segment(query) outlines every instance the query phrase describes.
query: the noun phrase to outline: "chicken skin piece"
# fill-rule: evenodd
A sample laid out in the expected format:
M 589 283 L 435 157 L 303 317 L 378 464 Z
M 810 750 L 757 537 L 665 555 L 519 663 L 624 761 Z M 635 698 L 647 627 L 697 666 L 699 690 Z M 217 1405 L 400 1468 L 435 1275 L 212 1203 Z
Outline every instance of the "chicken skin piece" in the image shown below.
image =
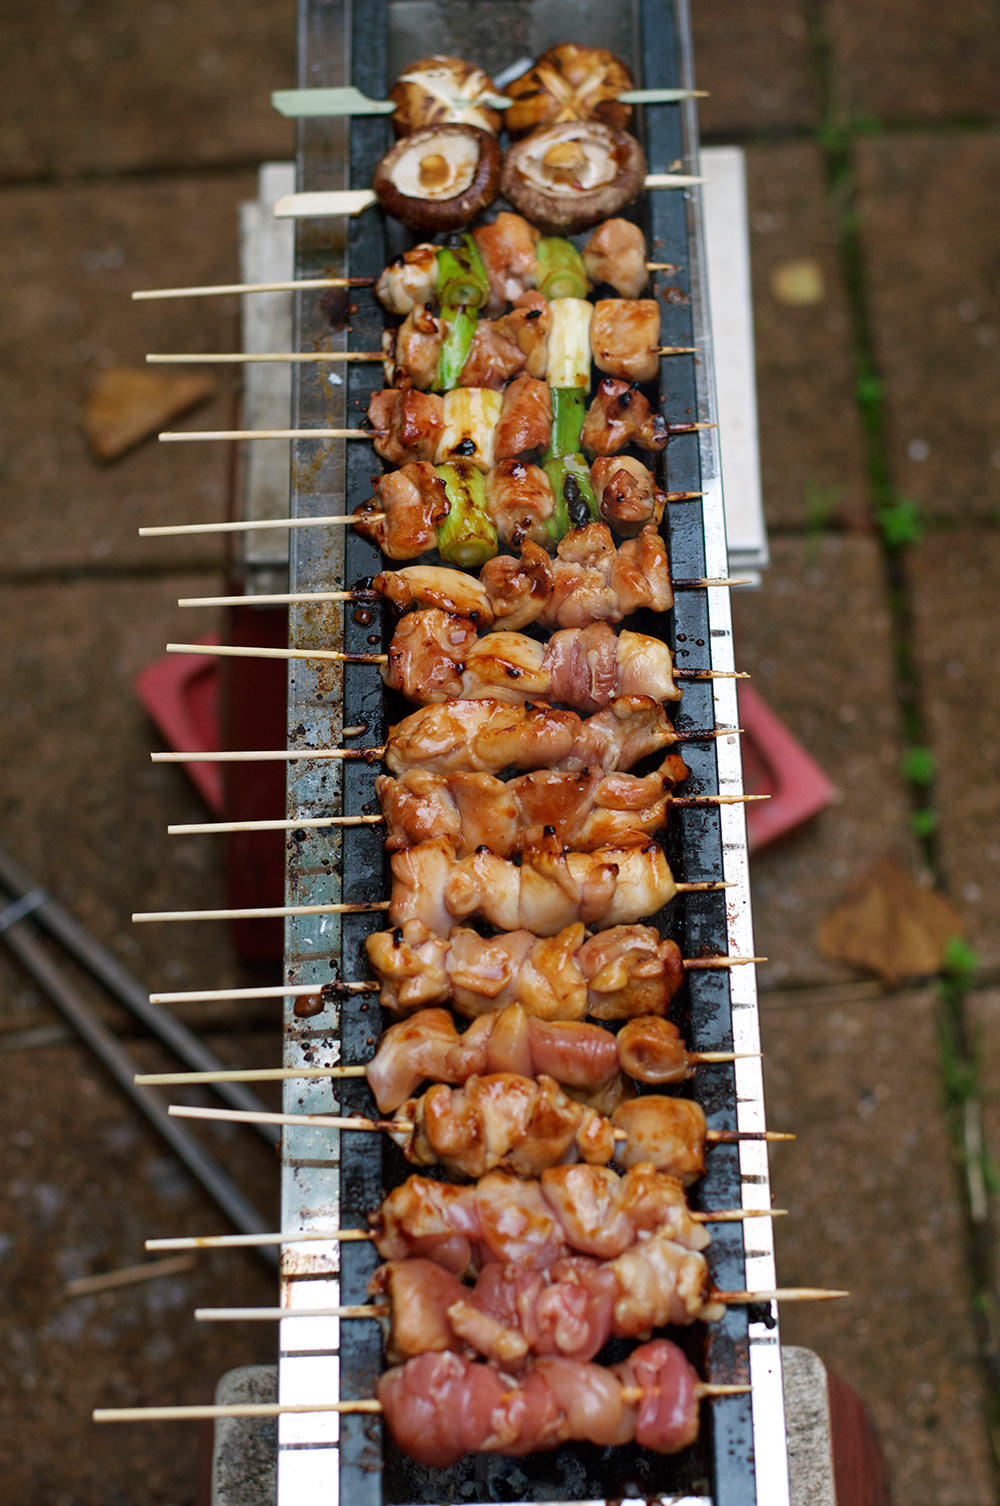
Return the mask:
M 493 317 L 502 313 L 508 302 L 513 303 L 528 289 L 534 287 L 538 274 L 538 263 L 535 249 L 541 233 L 521 216 L 512 212 L 501 211 L 493 223 L 478 227 L 471 233 L 485 265 L 491 292 L 487 313 Z
M 392 465 L 401 466 L 414 461 L 433 462 L 444 426 L 443 400 L 439 395 L 420 392 L 406 387 L 384 389 L 372 395 L 368 408 L 368 419 L 375 431 L 373 442 L 376 453 Z
M 648 282 L 647 251 L 645 240 L 638 226 L 622 218 L 611 218 L 597 226 L 583 249 L 583 259 L 588 276 L 595 285 L 608 284 L 625 299 L 638 299 Z
M 600 300 L 595 304 L 591 327 L 591 344 L 594 363 L 603 372 L 627 382 L 649 382 L 655 380 L 659 371 L 660 315 L 658 303 L 652 299 L 619 299 Z
M 373 578 L 372 587 L 401 614 L 415 607 L 433 607 L 465 618 L 484 629 L 493 625 L 494 610 L 485 586 L 472 573 L 443 566 L 406 566 L 402 570 L 382 572 Z
M 497 461 L 516 459 L 533 451 L 547 449 L 551 440 L 552 410 L 551 391 L 547 383 L 525 372 L 516 377 L 504 393 L 502 410 L 494 438 L 494 456 Z
M 356 530 L 390 558 L 409 559 L 436 547 L 438 526 L 448 516 L 449 506 L 444 486 L 433 465 L 426 462 L 409 462 L 396 471 L 372 478 L 376 496 L 354 513 Z
M 557 506 L 551 482 L 543 469 L 518 459 L 501 459 L 488 473 L 485 480 L 487 508 L 496 527 L 500 541 L 511 548 L 520 548 L 527 540 L 551 550 L 554 537 L 547 525 Z
M 612 525 L 617 533 L 631 538 L 651 528 L 655 531 L 661 522 L 667 499 L 649 469 L 638 460 L 628 456 L 598 457 L 591 466 L 591 478 L 602 516 Z
M 384 267 L 375 287 L 376 296 L 390 312 L 402 315 L 409 314 L 417 307 L 432 301 L 436 288 L 438 247 L 430 243 L 420 243 Z
M 552 937 L 575 923 L 608 927 L 631 924 L 656 913 L 676 895 L 677 887 L 662 849 L 652 840 L 625 848 L 599 848 L 591 853 L 572 853 L 543 845 L 523 854 L 520 866 L 482 850 L 460 860 L 448 839 L 439 838 L 392 855 L 393 881 L 388 919 L 397 928 L 415 919 L 436 934 L 446 937 L 458 921 L 475 916 L 504 931 L 529 930 L 539 937 Z
M 584 770 L 626 771 L 641 759 L 675 745 L 680 740 L 662 704 L 644 695 L 616 697 L 605 709 L 586 719 L 573 711 L 536 704 L 512 705 L 497 700 L 451 701 L 420 708 L 391 728 L 384 755 L 387 768 L 398 776 L 415 767 L 442 774 L 477 771 L 499 774 L 511 766 L 526 770 L 545 768 L 577 772 Z
M 469 928 L 457 927 L 442 937 L 415 919 L 394 930 L 375 933 L 366 939 L 367 956 L 381 987 L 380 1004 L 391 1012 L 405 1016 L 430 1005 L 450 1003 L 457 1013 L 471 1020 L 515 1004 L 532 1018 L 548 1022 L 577 1022 L 586 1018 L 621 1020 L 664 1014 L 686 975 L 679 949 L 652 928 L 636 924 L 613 927 L 588 938 L 582 922 L 569 926 L 552 938 L 538 938 L 524 929 L 486 938 Z M 673 1053 L 673 1044 L 667 1042 L 659 1060 Z
M 384 367 L 388 386 L 400 385 L 401 379 L 421 391 L 428 391 L 437 383 L 443 337 L 442 321 L 434 316 L 429 305 L 416 305 L 396 331 L 385 331 L 383 335 Z
M 643 449 L 658 452 L 665 448 L 669 438 L 669 426 L 660 414 L 654 414 L 646 397 L 626 382 L 605 375 L 598 384 L 597 393 L 588 410 L 582 433 L 582 447 L 591 457 L 615 455 L 626 446 L 633 443 Z
M 460 373 L 459 386 L 466 388 L 486 388 L 500 392 L 510 379 L 526 367 L 527 357 L 519 345 L 505 334 L 498 323 L 480 317 L 477 322 L 469 353 Z
M 528 291 L 513 299 L 513 309 L 497 321 L 496 328 L 522 351 L 526 359 L 525 371 L 528 376 L 538 379 L 546 377 L 548 362 L 548 340 L 552 322 L 552 315 L 548 302 L 540 292 Z

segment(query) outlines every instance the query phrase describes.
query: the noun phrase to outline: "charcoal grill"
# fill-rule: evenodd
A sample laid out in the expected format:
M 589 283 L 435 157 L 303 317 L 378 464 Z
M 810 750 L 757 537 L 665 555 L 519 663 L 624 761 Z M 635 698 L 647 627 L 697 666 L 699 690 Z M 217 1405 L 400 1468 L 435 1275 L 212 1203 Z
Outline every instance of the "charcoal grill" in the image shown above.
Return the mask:
M 689 1506 L 787 1506 L 788 1480 L 776 1309 L 730 1307 L 720 1325 L 684 1331 L 682 1341 L 711 1382 L 752 1382 L 752 1393 L 705 1405 L 699 1445 L 675 1457 L 574 1445 L 522 1461 L 475 1455 L 447 1472 L 422 1470 L 394 1449 L 376 1416 L 296 1413 L 279 1419 L 278 1506 L 421 1506 L 432 1503 L 640 1500 Z M 493 74 L 570 36 L 623 55 L 641 87 L 692 86 L 693 70 L 687 0 L 637 0 L 617 5 L 549 0 L 299 0 L 299 87 L 353 85 L 371 97 L 384 98 L 392 75 L 416 57 L 437 51 L 469 57 Z M 672 817 L 667 848 L 675 873 L 687 880 L 729 880 L 726 892 L 682 896 L 653 921 L 689 955 L 753 952 L 743 807 L 684 809 Z M 641 212 L 654 257 L 679 267 L 661 304 L 663 343 L 697 347 L 699 355 L 661 361 L 662 410 L 669 421 L 715 420 L 698 190 L 649 193 Z M 290 1127 L 282 1151 L 282 1226 L 285 1233 L 358 1226 L 408 1170 L 396 1149 L 379 1136 Z M 288 1403 L 371 1397 L 384 1363 L 377 1323 L 291 1316 L 280 1324 L 279 1400 Z M 288 747 L 374 746 L 384 742 L 388 719 L 385 692 L 374 668 L 354 665 L 322 669 L 294 660 L 289 672 Z M 709 430 L 673 439 L 665 456 L 670 490 L 703 492 L 703 501 L 670 505 L 663 523 L 676 576 L 725 576 L 727 560 L 717 435 Z M 286 871 L 287 904 L 380 900 L 388 892 L 380 829 L 363 827 L 289 835 Z M 753 968 L 691 973 L 673 1014 L 694 1050 L 760 1050 Z M 296 174 L 300 192 L 366 187 L 391 135 L 384 116 L 343 121 L 300 121 Z M 295 276 L 370 276 L 413 241 L 404 228 L 369 210 L 353 220 L 299 220 Z M 368 977 L 363 940 L 382 920 L 370 915 L 292 917 L 286 922 L 285 977 L 289 985 Z M 286 1245 L 281 1300 L 290 1309 L 363 1302 L 377 1256 L 368 1243 Z M 292 448 L 290 507 L 296 517 L 349 511 L 369 496 L 373 457 L 367 444 L 298 444 Z M 382 1026 L 374 997 L 345 996 L 337 1014 L 299 1020 L 286 1001 L 285 1065 L 369 1059 Z M 292 427 L 357 425 L 381 379 L 378 367 L 348 366 L 344 374 L 301 365 L 293 368 Z M 292 530 L 290 590 L 330 590 L 377 572 L 380 556 L 351 530 Z M 681 592 L 666 631 L 680 667 L 734 668 L 728 592 L 712 589 Z M 378 766 L 359 761 L 289 765 L 288 817 L 371 812 Z M 295 348 L 372 348 L 379 344 L 384 318 L 373 297 L 364 293 L 298 297 Z M 751 1058 L 700 1072 L 690 1086 L 714 1129 L 763 1130 L 762 1067 Z M 696 1207 L 770 1207 L 766 1146 L 757 1141 L 713 1148 L 708 1174 L 691 1194 Z M 715 1226 L 708 1261 L 719 1288 L 768 1289 L 775 1285 L 771 1221 Z M 363 653 L 381 647 L 387 630 L 380 607 L 354 608 L 291 609 L 290 642 Z M 637 111 L 651 172 L 698 171 L 697 121 L 692 102 Z M 742 789 L 739 739 L 684 745 L 694 791 L 737 795 Z M 677 718 L 679 727 L 738 726 L 735 683 L 718 680 L 688 684 Z M 371 1112 L 365 1082 L 300 1081 L 286 1085 L 285 1110 Z

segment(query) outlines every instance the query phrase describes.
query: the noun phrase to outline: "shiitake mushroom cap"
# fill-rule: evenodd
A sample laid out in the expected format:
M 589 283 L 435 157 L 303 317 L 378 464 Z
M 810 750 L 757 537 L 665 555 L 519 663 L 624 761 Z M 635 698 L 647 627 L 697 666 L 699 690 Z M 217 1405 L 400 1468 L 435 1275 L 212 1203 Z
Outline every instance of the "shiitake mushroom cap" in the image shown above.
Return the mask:
M 614 130 L 627 129 L 632 117 L 632 107 L 619 101 L 617 96 L 632 89 L 634 85 L 629 69 L 619 58 L 606 49 L 567 43 L 549 49 L 525 72 L 505 87 L 505 94 L 515 101 L 505 112 L 504 124 L 511 137 L 516 138 L 547 125 L 575 120 L 596 120 Z
M 492 134 L 460 123 L 424 128 L 400 139 L 377 164 L 372 187 L 385 211 L 416 229 L 433 233 L 453 230 L 467 224 L 498 195 L 501 170 L 501 150 Z M 439 187 L 433 185 L 433 172 L 426 171 L 426 185 L 420 180 L 424 165 L 434 158 L 452 166 L 455 191 L 447 194 L 447 175 Z
M 547 127 L 513 144 L 504 155 L 500 192 L 527 219 L 548 234 L 571 235 L 617 214 L 640 193 L 647 171 L 646 158 L 637 140 L 626 132 L 612 130 L 594 122 L 572 122 Z M 592 154 L 578 169 L 571 166 L 574 146 L 584 158 L 589 145 Z M 608 173 L 613 165 L 614 174 L 586 187 L 588 178 L 600 178 L 602 156 Z M 545 159 L 559 156 L 561 150 L 569 165 L 549 165 Z
M 398 106 L 391 120 L 397 136 L 402 137 L 429 126 L 448 124 L 465 124 L 497 134 L 501 126 L 501 117 L 498 111 L 478 102 L 480 95 L 498 93 L 494 82 L 483 69 L 460 58 L 444 55 L 433 55 L 411 63 L 399 77 L 388 97 Z M 423 81 L 421 76 L 428 76 L 428 82 L 443 86 L 443 92 L 452 92 L 464 101 L 463 105 L 451 106 Z

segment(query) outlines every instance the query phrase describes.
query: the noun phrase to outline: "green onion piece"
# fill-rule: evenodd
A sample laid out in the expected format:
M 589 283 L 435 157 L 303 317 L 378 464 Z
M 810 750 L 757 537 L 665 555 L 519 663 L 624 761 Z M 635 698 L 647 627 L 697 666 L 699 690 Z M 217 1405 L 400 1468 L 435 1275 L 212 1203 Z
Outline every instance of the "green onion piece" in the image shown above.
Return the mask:
M 600 521 L 599 505 L 591 484 L 589 468 L 583 454 L 556 456 L 545 462 L 544 468 L 552 486 L 556 501 L 555 509 L 546 523 L 547 529 L 558 542 L 573 528 L 583 527 L 593 521 Z
M 548 301 L 566 297 L 584 298 L 590 288 L 582 256 L 569 240 L 557 237 L 544 237 L 537 244 L 535 250 L 539 266 L 538 289 Z
M 489 279 L 480 254 L 471 234 L 451 236 L 437 252 L 437 275 L 436 290 L 440 305 L 445 311 L 463 305 L 479 310 L 487 301 L 490 294 Z
M 450 512 L 438 528 L 438 549 L 445 564 L 462 568 L 479 567 L 498 552 L 498 537 L 496 527 L 487 509 L 483 473 L 470 461 L 459 460 L 434 467 L 444 484 Z
M 443 310 L 444 336 L 442 343 L 436 391 L 449 392 L 459 386 L 461 373 L 469 354 L 476 330 L 478 317 L 475 309 L 463 305 L 455 309 Z
M 578 388 L 551 388 L 553 415 L 550 449 L 545 456 L 543 463 L 555 457 L 574 455 L 580 452 L 582 429 L 585 421 L 587 404 L 585 392 Z

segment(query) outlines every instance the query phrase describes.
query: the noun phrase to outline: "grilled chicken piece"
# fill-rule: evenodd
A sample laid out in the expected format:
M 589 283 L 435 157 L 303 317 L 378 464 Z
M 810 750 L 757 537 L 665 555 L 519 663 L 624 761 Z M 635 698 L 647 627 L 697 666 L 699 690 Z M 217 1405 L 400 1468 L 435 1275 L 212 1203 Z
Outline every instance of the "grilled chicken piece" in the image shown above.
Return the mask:
M 510 385 L 504 393 L 502 411 L 494 438 L 494 456 L 497 461 L 515 459 L 536 450 L 547 449 L 551 439 L 552 411 L 551 391 L 547 383 L 523 372 Z
M 393 881 L 388 920 L 395 927 L 417 919 L 432 932 L 446 937 L 456 922 L 476 915 L 503 931 L 527 929 L 540 937 L 551 937 L 577 922 L 608 927 L 631 924 L 657 912 L 675 896 L 677 889 L 663 850 L 653 841 L 624 848 L 602 847 L 591 853 L 564 852 L 553 843 L 524 853 L 520 866 L 482 850 L 460 860 L 447 838 L 438 838 L 392 855 Z
M 544 378 L 547 372 L 548 360 L 548 339 L 552 324 L 552 314 L 547 300 L 538 291 L 529 291 L 521 294 L 513 300 L 513 309 L 497 321 L 497 329 L 520 349 L 526 358 L 525 374 L 534 378 Z
M 476 623 L 435 608 L 424 608 L 405 615 L 396 627 L 382 674 L 386 686 L 421 704 L 453 698 L 506 700 L 512 703 L 538 699 L 563 702 L 588 713 L 606 707 L 614 698 L 644 691 L 659 701 L 680 701 L 682 693 L 673 678 L 672 655 L 662 640 L 626 631 L 617 635 L 605 621 L 582 628 L 566 628 L 554 633 L 546 643 L 512 632 L 477 637 Z
M 650 528 L 655 532 L 661 522 L 667 498 L 659 488 L 650 470 L 638 460 L 628 456 L 596 458 L 591 467 L 591 478 L 602 516 L 615 527 L 616 532 L 630 538 Z
M 515 1378 L 487 1364 L 475 1364 L 452 1352 L 424 1353 L 382 1374 L 376 1391 L 390 1433 L 398 1447 L 424 1467 L 449 1468 L 469 1453 L 486 1452 L 521 1457 L 577 1440 L 605 1448 L 634 1441 L 640 1448 L 671 1455 L 692 1445 L 699 1433 L 699 1376 L 679 1348 L 662 1338 L 636 1349 L 626 1361 L 610 1369 L 591 1363 L 559 1357 L 540 1358 Z
M 373 1221 L 376 1250 L 385 1261 L 419 1256 L 435 1261 L 457 1276 L 471 1275 L 491 1262 L 511 1262 L 528 1271 L 544 1272 L 573 1252 L 602 1260 L 616 1260 L 640 1240 L 659 1235 L 695 1252 L 705 1249 L 711 1240 L 704 1226 L 692 1219 L 682 1182 L 646 1164 L 621 1175 L 611 1168 L 579 1163 L 547 1169 L 538 1181 L 525 1180 L 503 1172 L 491 1172 L 474 1184 L 455 1186 L 413 1174 L 387 1196 Z
M 404 388 L 384 389 L 372 395 L 368 408 L 368 420 L 377 432 L 373 441 L 376 454 L 397 467 L 415 461 L 433 462 L 444 426 L 443 400 L 439 395 Z
M 512 1072 L 469 1077 L 460 1088 L 438 1083 L 402 1105 L 395 1117 L 409 1128 L 389 1132 L 411 1163 L 421 1166 L 444 1165 L 451 1174 L 475 1180 L 501 1165 L 526 1176 L 538 1176 L 542 1170 L 561 1162 L 582 1160 L 596 1164 L 608 1163 L 614 1156 L 616 1144 L 610 1120 L 567 1096 L 551 1077 L 530 1078 Z
M 386 266 L 376 283 L 375 292 L 382 304 L 391 312 L 404 315 L 431 301 L 435 295 L 437 275 L 437 246 L 429 243 L 421 243 L 409 250 Z
M 467 388 L 486 388 L 497 391 L 502 390 L 508 381 L 525 367 L 527 358 L 520 346 L 505 334 L 498 324 L 487 319 L 479 318 L 469 353 L 460 375 L 460 386 Z
M 669 428 L 662 416 L 653 413 L 645 396 L 626 382 L 606 376 L 598 383 L 597 393 L 588 410 L 582 433 L 582 448 L 592 456 L 615 455 L 628 444 L 634 443 L 641 448 L 656 452 L 664 450 L 669 438 Z
M 704 1174 L 705 1117 L 702 1108 L 694 1100 L 658 1095 L 646 1095 L 621 1104 L 611 1117 L 615 1128 L 625 1131 L 625 1138 L 618 1142 L 616 1157 L 627 1169 L 648 1162 L 652 1162 L 689 1185 Z
M 385 755 L 386 766 L 397 775 L 416 767 L 443 774 L 461 771 L 500 772 L 508 768 L 616 771 L 629 769 L 642 758 L 674 745 L 679 739 L 662 705 L 648 696 L 617 697 L 608 707 L 585 720 L 576 712 L 533 704 L 513 706 L 497 700 L 453 701 L 421 708 L 390 729 Z
M 602 372 L 629 382 L 648 382 L 656 379 L 659 369 L 660 319 L 659 306 L 654 299 L 618 299 L 598 300 L 595 305 L 591 326 L 591 343 L 594 363 Z
M 555 539 L 546 525 L 556 508 L 556 499 L 548 475 L 539 467 L 514 458 L 498 461 L 485 477 L 487 507 L 502 543 L 517 549 L 527 540 L 550 549 Z
M 436 836 L 447 836 L 461 858 L 484 846 L 505 858 L 539 844 L 546 830 L 564 847 L 586 852 L 603 845 L 631 845 L 666 825 L 671 792 L 688 771 L 679 755 L 668 755 L 661 769 L 642 778 L 628 774 L 570 773 L 554 770 L 531 772 L 505 782 L 487 773 L 459 773 L 443 776 L 416 769 L 398 778 L 385 774 L 376 778 L 376 791 L 386 823 L 386 849 L 392 853 Z
M 529 288 L 534 287 L 538 273 L 538 264 L 535 249 L 541 234 L 525 218 L 512 212 L 501 211 L 493 223 L 476 228 L 472 233 L 486 269 L 490 284 L 491 296 L 487 311 L 492 317 L 502 313 L 508 302 L 514 302 Z
M 372 587 L 401 614 L 415 607 L 434 607 L 470 620 L 482 629 L 493 625 L 494 611 L 485 586 L 472 573 L 443 566 L 417 566 L 406 566 L 402 570 L 382 572 L 373 578 Z
M 655 1234 L 611 1263 L 580 1255 L 564 1257 L 545 1272 L 527 1271 L 511 1263 L 491 1262 L 483 1267 L 474 1286 L 469 1288 L 434 1262 L 419 1258 L 388 1262 L 373 1273 L 368 1295 L 390 1299 L 388 1358 L 395 1363 L 424 1353 L 450 1350 L 472 1358 L 474 1354 L 518 1371 L 529 1356 L 558 1354 L 569 1360 L 592 1361 L 613 1335 L 620 1338 L 648 1337 L 654 1328 L 668 1325 L 687 1326 L 698 1320 L 714 1321 L 724 1313 L 724 1305 L 711 1303 L 708 1268 L 704 1256 Z
M 608 284 L 624 298 L 635 299 L 640 296 L 648 280 L 646 241 L 637 225 L 620 218 L 614 218 L 605 221 L 594 230 L 583 250 L 583 258 L 588 276 L 595 285 Z
M 382 1037 L 375 1056 L 366 1067 L 367 1079 L 381 1114 L 393 1113 L 426 1081 L 460 1084 L 471 1076 L 513 1071 L 529 1077 L 544 1073 L 600 1112 L 612 1113 L 623 1093 L 617 1037 L 603 1027 L 581 1022 L 548 1022 L 533 1017 L 517 1004 L 483 1013 L 461 1034 L 449 1010 L 428 1007 L 389 1027 Z M 648 1017 L 638 1022 L 640 1026 L 660 1026 L 677 1039 L 671 1055 L 682 1057 L 688 1073 L 687 1056 L 675 1026 L 665 1020 Z M 657 1069 L 654 1036 L 648 1029 L 643 1039 L 649 1047 L 641 1056 Z
M 615 1020 L 664 1014 L 684 979 L 683 961 L 676 943 L 662 938 L 653 928 L 635 924 L 610 928 L 588 938 L 583 924 L 575 923 L 552 938 L 538 938 L 523 929 L 485 939 L 472 929 L 457 927 L 446 937 L 434 933 L 419 921 L 409 921 L 398 929 L 369 935 L 365 946 L 372 969 L 381 984 L 380 1005 L 393 1013 L 407 1015 L 428 1005 L 450 1003 L 457 1013 L 471 1020 L 515 1004 L 532 1018 L 550 1022 L 577 1022 L 589 1015 L 596 1019 Z M 674 1048 L 666 1041 L 659 1056 L 643 1058 L 646 1070 L 652 1072 L 658 1060 L 665 1072 Z M 648 1081 L 674 1081 L 678 1078 L 649 1076 Z
M 392 386 L 405 381 L 418 390 L 427 391 L 437 383 L 443 337 L 443 329 L 440 319 L 435 317 L 429 304 L 416 305 L 396 331 L 386 331 L 383 336 L 384 366 L 387 385 Z
M 392 472 L 373 478 L 375 496 L 355 513 L 357 531 L 390 558 L 409 559 L 436 547 L 438 526 L 448 514 L 449 506 L 444 486 L 433 466 L 426 462 L 411 462 Z

